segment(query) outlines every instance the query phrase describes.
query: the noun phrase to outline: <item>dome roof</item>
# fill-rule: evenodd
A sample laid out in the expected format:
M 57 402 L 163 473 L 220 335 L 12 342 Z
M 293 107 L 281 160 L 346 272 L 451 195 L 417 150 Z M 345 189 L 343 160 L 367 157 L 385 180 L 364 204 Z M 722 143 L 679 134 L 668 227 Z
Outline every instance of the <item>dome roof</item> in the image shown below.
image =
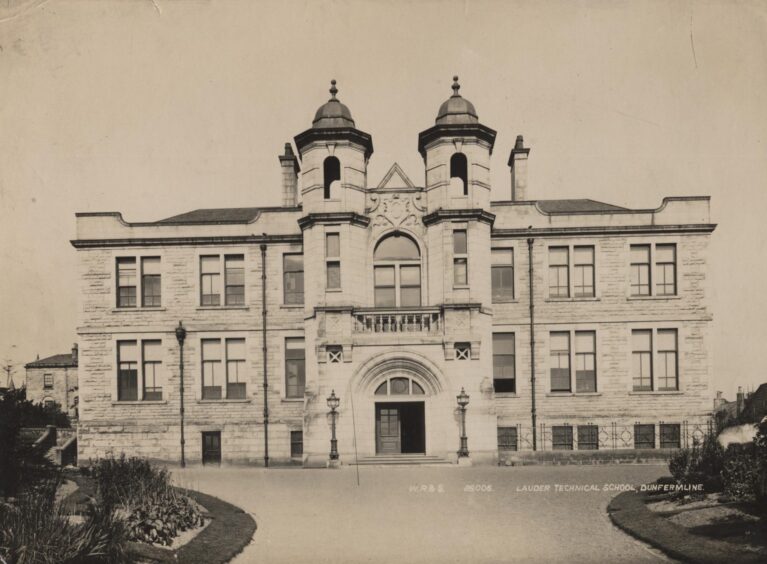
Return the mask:
M 336 87 L 336 80 L 331 80 L 331 89 L 330 87 L 331 98 L 317 110 L 313 122 L 312 127 L 318 129 L 338 128 L 349 127 L 355 128 L 355 123 L 348 107 L 340 102 L 336 97 L 338 91 Z
M 440 125 L 445 124 L 475 124 L 479 123 L 477 114 L 473 104 L 461 96 L 458 92 L 460 88 L 458 81 L 458 76 L 453 76 L 454 81 L 452 86 L 453 92 L 452 96 L 440 106 L 436 120 L 436 124 Z

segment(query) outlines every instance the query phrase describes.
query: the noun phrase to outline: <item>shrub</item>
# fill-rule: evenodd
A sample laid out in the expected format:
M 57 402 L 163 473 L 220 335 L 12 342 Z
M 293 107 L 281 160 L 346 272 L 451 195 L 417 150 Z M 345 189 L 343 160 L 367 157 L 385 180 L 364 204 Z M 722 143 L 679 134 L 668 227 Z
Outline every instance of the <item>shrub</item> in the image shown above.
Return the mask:
M 760 423 L 754 440 L 759 478 L 757 490 L 757 497 L 762 501 L 767 502 L 767 417 Z
M 116 508 L 119 514 L 124 515 L 129 539 L 169 545 L 174 537 L 180 532 L 203 524 L 203 519 L 196 505 L 188 498 L 178 493 L 171 484 L 169 472 L 165 469 L 154 466 L 146 460 L 133 457 L 127 459 L 124 454 L 117 458 L 100 459 L 90 471 L 95 479 L 98 499 L 106 507 Z
M 741 500 L 754 500 L 757 496 L 759 477 L 759 469 L 757 463 L 755 443 L 747 443 L 743 444 L 730 444 L 725 453 L 725 460 L 722 475 L 725 494 L 731 498 Z
M 0 506 L 0 559 L 11 564 L 106 564 L 126 562 L 124 547 L 126 535 L 123 523 L 111 512 L 105 512 L 99 508 L 94 508 L 82 524 L 71 524 L 60 503 L 55 502 L 55 494 L 59 480 L 43 480 L 20 495 L 16 505 L 6 504 Z
M 691 449 L 681 449 L 674 454 L 669 461 L 669 471 L 677 482 L 686 485 L 702 484 L 704 491 L 708 493 L 721 491 L 723 487 L 721 475 L 724 461 L 724 450 L 718 442 L 713 434 L 709 434 L 704 439 L 702 445 L 696 446 Z

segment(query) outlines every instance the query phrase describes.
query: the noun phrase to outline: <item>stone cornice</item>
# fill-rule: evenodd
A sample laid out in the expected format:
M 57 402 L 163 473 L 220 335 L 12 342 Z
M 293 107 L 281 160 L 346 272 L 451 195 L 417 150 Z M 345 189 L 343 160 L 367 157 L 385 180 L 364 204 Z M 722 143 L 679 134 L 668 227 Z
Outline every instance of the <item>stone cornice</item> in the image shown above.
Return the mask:
M 225 236 L 171 237 L 133 238 L 101 239 L 78 239 L 69 241 L 76 249 L 94 248 L 123 247 L 166 246 L 211 245 L 219 245 L 293 243 L 303 243 L 303 236 L 299 234 L 283 234 L 281 235 L 264 235 Z
M 305 147 L 313 142 L 317 142 L 339 140 L 347 140 L 357 144 L 363 147 L 365 151 L 365 158 L 369 159 L 373 152 L 373 145 L 371 135 L 355 128 L 349 127 L 340 127 L 338 128 L 311 128 L 295 136 L 294 140 L 299 153 L 302 154 Z
M 324 213 L 311 213 L 302 217 L 297 221 L 302 231 L 316 224 L 341 223 L 348 223 L 360 227 L 367 227 L 370 222 L 370 218 L 366 216 L 353 212 L 328 212 Z
M 418 144 L 418 149 L 424 160 L 426 156 L 426 146 L 433 141 L 443 137 L 475 137 L 488 143 L 490 147 L 490 153 L 491 155 L 496 137 L 496 131 L 488 127 L 481 124 L 439 124 L 419 133 Z
M 492 226 L 495 220 L 495 215 L 481 209 L 456 209 L 452 210 L 440 209 L 423 216 L 423 223 L 427 226 L 450 220 L 473 220 L 486 223 Z
M 544 228 L 492 229 L 491 238 L 515 237 L 521 238 L 528 237 L 556 237 L 586 235 L 618 235 L 641 234 L 706 233 L 711 233 L 716 229 L 716 224 L 682 224 L 678 225 L 654 225 L 620 226 L 569 227 L 553 228 Z

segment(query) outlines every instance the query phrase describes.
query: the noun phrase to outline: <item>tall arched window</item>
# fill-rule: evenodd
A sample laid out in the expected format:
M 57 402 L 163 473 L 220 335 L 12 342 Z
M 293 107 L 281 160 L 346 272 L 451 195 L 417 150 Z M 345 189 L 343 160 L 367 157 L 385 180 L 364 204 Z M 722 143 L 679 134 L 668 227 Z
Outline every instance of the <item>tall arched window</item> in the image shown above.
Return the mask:
M 421 270 L 420 253 L 417 245 L 411 238 L 400 233 L 395 233 L 382 239 L 377 245 L 374 252 L 374 271 L 375 303 L 376 307 L 412 307 L 421 305 Z
M 468 188 L 467 173 L 468 169 L 466 156 L 462 153 L 455 153 L 450 160 L 450 176 L 451 180 L 455 178 L 460 180 L 462 183 L 463 195 L 468 196 Z
M 340 161 L 335 156 L 330 156 L 325 159 L 323 165 L 324 199 L 331 199 L 331 186 L 335 181 L 339 181 L 341 178 L 341 170 Z

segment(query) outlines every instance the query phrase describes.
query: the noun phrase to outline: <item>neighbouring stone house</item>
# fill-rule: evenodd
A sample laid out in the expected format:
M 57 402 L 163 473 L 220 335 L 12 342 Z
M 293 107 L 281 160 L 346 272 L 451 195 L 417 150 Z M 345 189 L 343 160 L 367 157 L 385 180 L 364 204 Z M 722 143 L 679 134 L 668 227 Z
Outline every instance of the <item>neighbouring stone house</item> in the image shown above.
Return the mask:
M 334 82 L 330 100 L 319 108 L 309 129 L 297 135 L 281 156 L 283 206 L 196 210 L 155 222 L 127 223 L 119 213 L 79 213 L 74 247 L 78 250 L 81 413 L 78 440 L 80 460 L 121 452 L 172 461 L 181 459 L 181 403 L 183 398 L 186 460 L 261 463 L 267 459 L 322 467 L 328 461 L 332 434 L 327 397 L 337 395 L 337 445 L 341 463 L 397 457 L 456 460 L 462 432 L 457 396 L 466 393 L 465 431 L 471 460 L 492 463 L 521 451 L 678 448 L 701 438 L 711 413 L 710 323 L 707 263 L 711 224 L 709 197 L 667 197 L 656 209 L 631 209 L 586 199 L 538 200 L 525 179 L 530 150 L 519 136 L 509 158 L 511 185 L 504 200 L 490 201 L 490 159 L 497 132 L 479 122 L 475 107 L 460 95 L 456 79 L 451 97 L 440 106 L 435 124 L 418 134 L 418 149 L 424 161 L 425 185 L 417 186 L 396 163 L 377 184 L 368 184 L 367 166 L 373 152 L 372 136 L 357 128 L 348 108 L 338 100 Z M 183 322 L 183 349 L 175 332 Z
M 78 386 L 78 345 L 74 344 L 70 354 L 59 354 L 36 360 L 25 365 L 26 373 L 25 380 L 26 396 L 28 400 L 46 405 L 58 405 L 63 412 L 74 418 L 78 416 L 79 391 Z

